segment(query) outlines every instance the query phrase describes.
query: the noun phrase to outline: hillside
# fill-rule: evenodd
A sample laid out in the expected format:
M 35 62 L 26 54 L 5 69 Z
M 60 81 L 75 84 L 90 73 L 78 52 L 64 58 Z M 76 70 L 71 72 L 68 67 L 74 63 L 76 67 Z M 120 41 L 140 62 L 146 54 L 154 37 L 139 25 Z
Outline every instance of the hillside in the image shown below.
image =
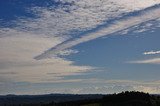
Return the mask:
M 149 95 L 148 93 L 138 92 L 133 91 L 131 92 L 125 91 L 127 92 L 117 93 L 119 94 L 101 95 L 77 95 L 59 94 L 42 95 L 32 96 L 20 96 L 12 95 L 4 96 L 0 96 L 0 106 L 160 106 L 160 95 Z

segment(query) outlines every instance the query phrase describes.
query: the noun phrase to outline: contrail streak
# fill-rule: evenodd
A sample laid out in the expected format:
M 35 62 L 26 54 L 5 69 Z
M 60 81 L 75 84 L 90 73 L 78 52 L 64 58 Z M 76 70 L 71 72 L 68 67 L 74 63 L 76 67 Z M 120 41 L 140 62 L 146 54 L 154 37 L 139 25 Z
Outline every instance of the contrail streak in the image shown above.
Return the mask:
M 145 22 L 157 19 L 158 18 L 160 18 L 160 5 L 158 5 L 150 9 L 146 9 L 145 11 L 141 12 L 134 16 L 130 16 L 124 19 L 121 19 L 116 21 L 112 24 L 106 27 L 103 27 L 96 31 L 91 32 L 87 34 L 84 35 L 86 36 L 84 36 L 70 40 L 64 42 L 46 51 L 40 55 L 35 57 L 35 59 L 40 60 L 40 59 L 49 58 L 53 56 L 53 54 L 56 54 L 63 50 L 70 48 L 77 45 L 81 43 L 87 42 L 91 40 L 93 40 L 97 38 L 109 35 L 113 33 L 115 33 L 123 30 Z

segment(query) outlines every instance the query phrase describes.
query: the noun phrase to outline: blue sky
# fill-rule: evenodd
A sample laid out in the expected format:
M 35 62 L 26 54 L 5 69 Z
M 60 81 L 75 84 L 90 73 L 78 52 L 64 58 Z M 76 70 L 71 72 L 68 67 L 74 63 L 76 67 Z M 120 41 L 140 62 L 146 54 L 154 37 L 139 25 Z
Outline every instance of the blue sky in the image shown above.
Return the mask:
M 127 90 L 135 90 L 153 93 L 160 93 L 160 81 L 159 77 L 160 73 L 160 44 L 159 40 L 160 28 L 160 0 L 140 0 L 107 0 L 57 0 L 22 0 L 24 1 L 16 0 L 1 0 L 0 3 L 0 78 L 0 94 L 34 94 L 57 93 L 72 93 L 76 94 L 89 93 L 115 93 Z

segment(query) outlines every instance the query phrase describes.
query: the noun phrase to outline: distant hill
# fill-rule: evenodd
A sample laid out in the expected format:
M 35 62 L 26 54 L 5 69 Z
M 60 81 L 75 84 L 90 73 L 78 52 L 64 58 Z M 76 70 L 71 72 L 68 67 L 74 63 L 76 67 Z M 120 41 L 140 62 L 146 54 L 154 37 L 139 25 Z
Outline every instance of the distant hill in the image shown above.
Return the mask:
M 63 94 L 55 94 L 31 96 L 24 95 L 22 96 L 11 95 L 5 96 L 0 96 L 0 106 L 160 106 L 160 95 L 150 95 L 147 93 L 132 91 L 131 92 L 125 91 L 127 92 L 117 93 L 119 94 L 101 95 L 89 95 L 91 94 L 85 95 L 81 95 Z
M 41 104 L 47 104 L 51 102 L 58 103 L 70 101 L 88 100 L 93 99 L 99 99 L 103 97 L 103 95 L 93 94 L 94 95 L 88 94 L 81 95 L 67 94 L 48 94 L 46 95 L 12 95 L 0 96 L 0 106 L 31 106 L 31 103 L 34 106 L 41 106 Z

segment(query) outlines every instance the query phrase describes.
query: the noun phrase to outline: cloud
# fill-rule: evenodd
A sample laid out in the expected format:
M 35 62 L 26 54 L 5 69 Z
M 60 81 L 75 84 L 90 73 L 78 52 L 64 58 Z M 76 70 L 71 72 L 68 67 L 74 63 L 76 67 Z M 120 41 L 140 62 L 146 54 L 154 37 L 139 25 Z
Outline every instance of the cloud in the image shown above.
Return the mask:
M 45 35 L 50 37 L 57 36 L 67 38 L 69 39 L 71 35 L 79 35 L 76 33 L 81 33 L 81 31 L 85 31 L 96 27 L 96 26 L 101 24 L 106 20 L 113 17 L 117 17 L 122 13 L 127 11 L 128 13 L 127 9 L 119 8 L 122 7 L 115 3 L 114 2 L 115 6 L 112 6 L 112 3 L 114 3 L 110 1 L 106 1 L 94 0 L 94 2 L 91 0 L 73 0 L 73 2 L 69 1 L 63 1 L 59 0 L 56 2 L 60 3 L 60 6 L 57 6 L 55 9 L 55 6 L 48 8 L 50 9 L 46 8 L 36 7 L 32 8 L 32 11 L 39 14 L 37 14 L 40 18 L 35 19 L 21 20 L 22 22 L 18 24 L 20 26 L 26 28 L 31 31 L 37 34 L 41 34 L 45 33 Z M 71 4 L 69 5 L 64 5 L 66 4 Z M 118 12 L 117 10 L 118 7 Z
M 60 51 L 58 54 L 58 55 L 63 56 L 65 56 L 78 53 L 80 51 L 75 50 L 67 49 L 69 50 Z
M 57 8 L 53 7 L 35 7 L 31 8 L 32 12 L 39 16 L 39 18 L 32 19 L 26 18 L 14 20 L 17 26 L 10 28 L 0 28 L 0 43 L 1 45 L 0 50 L 1 50 L 0 54 L 1 72 L 13 73 L 17 74 L 7 76 L 3 76 L 4 79 L 10 79 L 13 81 L 18 81 L 39 82 L 43 81 L 48 80 L 52 81 L 57 79 L 60 80 L 59 76 L 73 75 L 79 72 L 84 72 L 93 69 L 93 67 L 85 66 L 75 66 L 73 61 L 65 60 L 67 59 L 57 57 L 57 56 L 53 54 L 63 55 L 69 55 L 72 53 L 77 53 L 78 51 L 67 49 L 80 43 L 86 42 L 95 39 L 130 27 L 155 18 L 159 17 L 159 7 L 149 10 L 147 10 L 146 13 L 138 14 L 137 16 L 129 17 L 126 19 L 121 19 L 115 22 L 107 27 L 103 27 L 94 32 L 91 32 L 82 36 L 80 33 L 94 28 L 107 22 L 112 18 L 122 17 L 122 14 L 140 10 L 159 3 L 159 1 L 150 0 L 146 2 L 145 0 L 140 1 L 138 0 L 126 0 L 122 1 L 116 0 L 94 0 L 94 2 L 91 0 L 69 1 L 65 1 L 57 0 L 60 4 Z M 50 47 L 54 47 L 40 56 L 41 57 L 52 57 L 52 59 L 46 60 L 37 61 L 32 58 Z M 72 35 L 76 33 L 75 38 Z M 56 73 L 54 74 L 47 74 L 49 73 Z M 68 3 L 70 5 L 64 5 Z
M 157 58 L 146 59 L 144 60 L 130 61 L 126 63 L 142 64 L 155 64 L 159 65 L 160 63 L 160 58 L 157 57 Z M 153 55 L 160 54 L 160 51 L 155 51 L 151 50 L 153 51 L 144 52 L 143 55 Z
M 105 85 L 136 85 L 151 86 L 158 86 L 160 84 L 160 80 L 158 80 L 152 81 L 154 80 L 148 81 L 143 81 L 133 80 L 129 80 L 125 79 L 127 80 L 118 79 L 114 79 L 108 80 L 104 79 L 92 78 L 89 78 L 85 79 L 75 79 L 75 82 L 76 81 L 83 83 L 85 83 L 93 85 L 102 84 L 103 85 L 107 84 Z M 71 79 L 73 80 L 74 80 L 74 79 Z
M 160 51 L 155 51 L 151 50 L 153 51 L 144 52 L 143 54 L 145 55 L 149 55 L 160 54 Z
M 78 79 L 74 81 L 77 81 L 83 85 L 85 83 L 89 85 L 90 86 L 78 88 L 73 88 L 75 87 L 68 89 L 64 89 L 54 90 L 57 92 L 69 93 L 74 94 L 101 94 L 118 93 L 124 91 L 139 91 L 146 92 L 154 94 L 159 94 L 160 92 L 159 87 L 160 89 L 159 83 L 160 85 L 160 81 L 159 80 L 153 81 L 146 81 L 130 80 L 120 80 L 116 79 L 114 80 L 98 79 L 95 78 L 91 79 Z
M 77 79 L 64 80 L 63 77 L 67 76 L 74 75 L 95 69 L 95 67 L 89 66 L 81 66 L 75 65 L 74 61 L 66 60 L 68 59 L 57 57 L 60 55 L 69 55 L 73 53 L 78 53 L 78 51 L 70 49 L 69 48 L 81 43 L 85 42 L 117 32 L 131 27 L 153 19 L 159 18 L 159 6 L 156 6 L 156 8 L 148 9 L 140 14 L 134 16 L 122 17 L 135 11 L 139 12 L 140 11 L 146 8 L 160 3 L 159 0 L 121 0 L 59 0 L 55 0 L 58 4 L 58 6 L 44 7 L 33 7 L 28 11 L 33 13 L 39 17 L 33 18 L 18 17 L 17 19 L 7 23 L 13 23 L 17 25 L 10 27 L 5 27 L 0 28 L 0 84 L 4 84 L 0 88 L 0 92 L 7 91 L 8 92 L 13 90 L 8 90 L 17 87 L 14 82 L 20 83 L 24 82 L 31 83 L 53 83 L 82 82 L 82 79 Z M 32 58 L 45 50 L 46 52 L 39 57 L 41 58 L 48 57 L 52 57 L 52 59 L 47 59 L 38 61 Z M 32 93 L 35 92 L 32 88 Z M 45 90 L 42 88 L 41 92 Z M 96 29 L 95 32 L 92 30 Z M 110 22 L 113 21 L 113 23 Z
M 158 86 L 134 86 L 134 88 L 136 91 L 140 91 L 145 92 L 152 94 L 159 94 L 160 90 L 159 91 L 160 87 Z
M 142 64 L 155 64 L 159 65 L 160 63 L 160 58 L 152 58 L 154 59 L 141 60 L 135 61 L 131 61 L 127 63 L 129 63 Z
M 56 56 L 49 60 L 35 61 L 32 57 L 38 53 L 51 46 L 55 45 L 60 41 L 57 39 L 52 40 L 47 38 L 33 37 L 30 33 L 29 36 L 25 36 L 24 34 L 28 35 L 27 34 L 26 32 L 21 32 L 20 35 L 13 36 L 8 37 L 0 38 L 0 51 L 1 49 L 0 56 L 0 76 L 2 80 L 0 82 L 28 82 L 32 83 L 49 82 L 57 82 L 57 81 L 61 82 L 61 77 L 67 76 L 70 75 L 75 75 L 78 73 L 82 73 L 87 71 L 93 69 L 92 67 L 88 66 L 80 66 L 72 65 L 75 63 L 72 61 L 70 61 L 63 58 L 56 57 Z M 56 73 L 54 74 L 47 74 L 49 73 Z M 7 32 L 5 33 L 9 33 L 11 32 Z
M 17 25 L 14 29 L 22 31 L 29 32 L 28 31 L 34 34 L 34 36 L 40 36 L 52 38 L 57 37 L 63 41 L 61 42 L 65 42 L 75 37 L 81 37 L 82 32 L 83 32 L 96 28 L 97 26 L 101 26 L 101 25 L 110 23 L 110 20 L 117 19 L 123 16 L 128 13 L 135 11 L 142 10 L 146 8 L 160 3 L 160 1 L 156 0 L 148 0 L 146 3 L 146 0 L 140 0 L 142 1 L 136 0 L 125 0 L 121 1 L 117 0 L 87 0 L 57 0 L 53 2 L 55 2 L 59 5 L 55 6 L 55 5 L 48 7 L 41 7 L 37 6 L 33 7 L 30 9 L 33 13 L 39 17 L 39 18 L 32 19 L 34 18 L 27 18 L 27 19 L 18 17 L 20 18 L 19 19 L 14 21 Z M 0 35 L 4 37 L 4 34 Z M 6 33 L 5 36 L 7 36 Z
M 102 82 L 102 79 L 93 79 L 99 81 L 103 84 L 101 85 L 96 85 L 97 82 L 93 82 L 92 86 L 89 87 L 79 88 L 64 90 L 69 92 L 72 93 L 70 92 L 77 94 L 77 93 L 79 94 L 83 94 L 87 93 L 91 94 L 96 93 L 102 94 L 117 93 L 124 91 L 138 91 L 147 92 L 153 94 L 159 94 L 160 92 L 160 85 L 159 87 L 160 82 L 158 81 L 142 81 L 126 80 L 103 80 Z M 87 80 L 82 82 L 87 83 Z M 88 82 L 89 84 L 90 82 L 90 81 Z
M 109 35 L 113 33 L 115 33 L 126 29 L 134 26 L 137 25 L 141 24 L 148 21 L 154 20 L 158 18 L 160 18 L 160 10 L 159 6 L 158 6 L 154 7 L 155 8 L 145 10 L 145 12 L 141 12 L 137 15 L 133 16 L 130 16 L 124 19 L 119 19 L 121 20 L 116 21 L 112 24 L 106 27 L 106 26 L 103 27 L 86 34 L 85 34 L 81 37 L 69 40 L 62 43 L 46 51 L 40 55 L 35 57 L 35 59 L 39 59 L 48 58 L 52 57 L 52 54 L 56 54 L 60 51 L 70 48 L 81 43 L 87 42 L 91 40 L 93 40 L 97 38 Z
M 16 84 L 18 83 L 0 83 L 0 93 L 3 94 L 8 94 L 12 93 L 17 94 L 43 94 L 56 93 L 75 94 L 103 94 L 118 93 L 124 91 L 140 91 L 158 94 L 160 93 L 160 81 L 158 80 L 152 81 L 154 80 L 147 81 L 129 80 L 120 80 L 116 79 L 111 80 L 99 79 L 72 79 L 68 80 L 61 80 L 64 81 L 62 85 L 66 84 L 66 86 L 65 87 L 61 87 L 61 83 L 60 79 L 59 81 L 57 80 L 54 84 L 50 82 L 46 84 L 47 83 L 41 83 L 42 85 L 40 88 L 38 83 L 34 84 L 28 83 L 22 83 Z M 77 84 L 78 82 L 78 85 L 74 86 L 70 86 L 70 84 Z M 17 88 L 21 88 L 21 89 L 17 91 L 17 90 L 13 89 L 16 87 Z M 79 85 L 80 83 L 81 87 Z M 55 84 L 58 83 L 57 85 Z M 35 89 L 37 90 L 32 90 Z M 84 85 L 86 86 L 83 86 Z
M 112 85 L 108 86 L 92 86 L 88 87 L 76 88 L 72 88 L 66 89 L 68 88 L 64 89 L 65 88 L 53 89 L 52 90 L 51 89 L 52 93 L 57 93 L 72 94 L 108 94 L 119 93 L 123 91 L 140 91 L 152 94 L 158 94 L 160 93 L 160 89 L 159 91 L 160 87 L 158 86 L 140 86 L 124 85 Z M 33 93 L 31 90 L 30 93 L 27 92 L 26 94 L 33 94 Z M 36 94 L 38 94 L 43 91 L 38 91 L 40 92 L 36 92 Z M 23 95 L 26 92 L 22 92 Z M 46 93 L 50 93 L 51 92 L 44 92 Z M 45 90 L 48 91 L 49 91 L 49 90 Z M 34 93 L 35 95 L 35 92 Z
M 156 86 L 142 85 L 131 85 L 133 84 L 127 85 L 117 84 L 113 84 L 111 85 L 95 86 L 94 85 L 89 87 L 76 88 L 66 89 L 58 89 L 53 91 L 55 91 L 61 93 L 59 92 L 74 94 L 108 94 L 119 93 L 123 91 L 140 91 L 152 94 L 159 94 L 160 92 L 159 87 L 160 89 L 160 86 Z

